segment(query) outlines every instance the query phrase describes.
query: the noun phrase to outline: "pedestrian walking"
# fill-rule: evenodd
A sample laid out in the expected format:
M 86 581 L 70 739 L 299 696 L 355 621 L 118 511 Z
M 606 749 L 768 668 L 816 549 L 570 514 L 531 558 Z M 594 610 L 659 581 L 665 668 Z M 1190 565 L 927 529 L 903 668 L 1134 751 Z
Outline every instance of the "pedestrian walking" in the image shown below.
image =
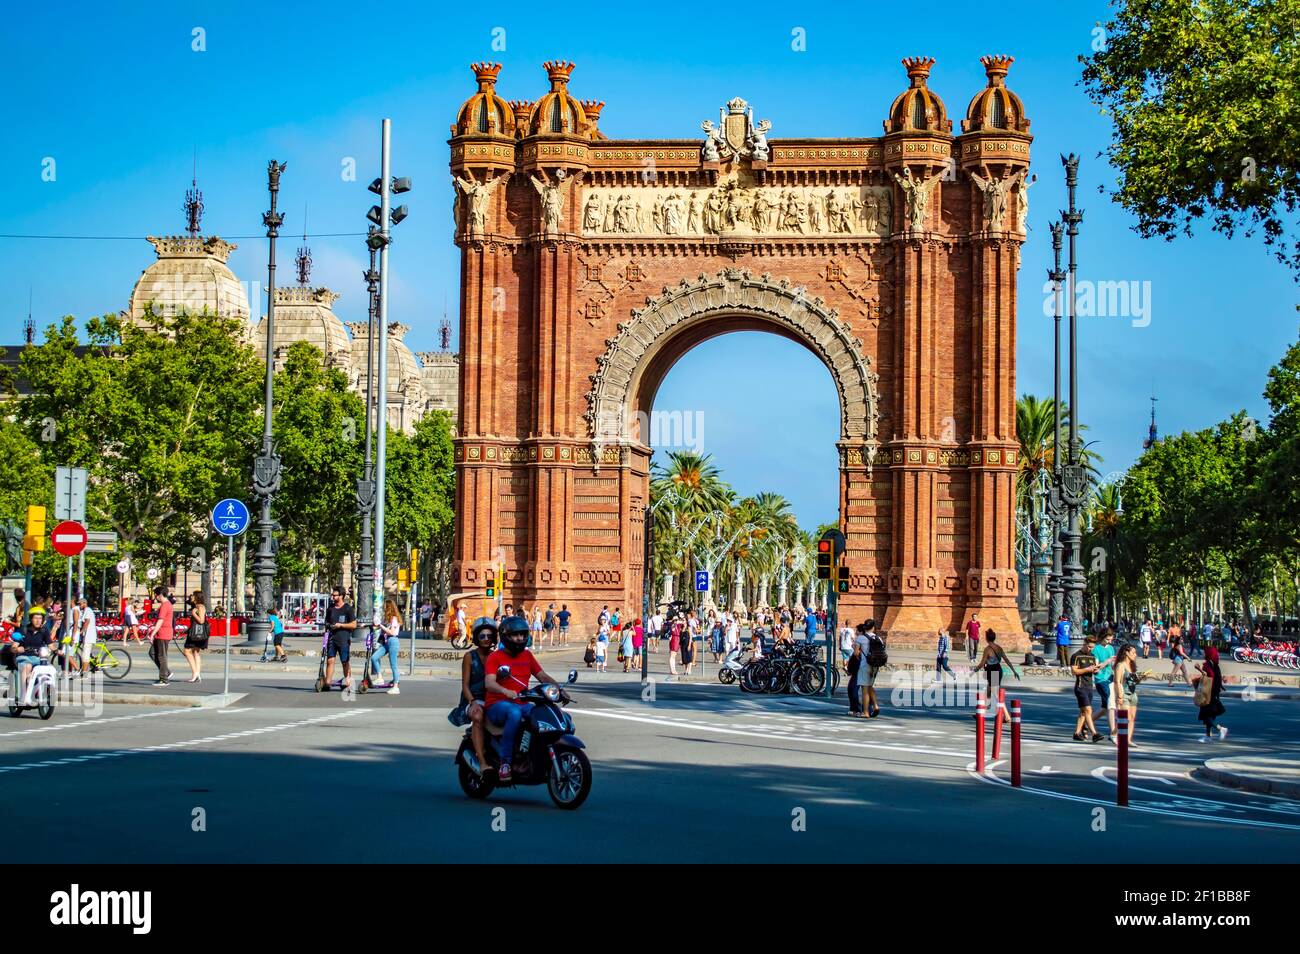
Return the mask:
M 196 683 L 201 682 L 201 654 L 209 646 L 210 628 L 204 597 L 201 591 L 195 591 L 191 597 L 190 623 L 182 648 L 182 654 L 189 664 L 192 676 L 187 682 Z M 226 639 L 232 638 L 229 628 Z
M 633 627 L 629 625 L 622 625 L 619 635 L 620 639 L 620 657 L 623 664 L 623 671 L 626 673 L 631 671 L 635 649 L 633 635 Z
M 400 634 L 402 626 L 401 614 L 395 600 L 385 599 L 378 632 L 375 636 L 375 646 L 370 658 L 371 670 L 369 677 L 371 687 L 382 683 L 381 672 L 381 662 L 387 656 L 390 665 L 391 673 L 390 687 L 386 694 L 400 695 L 398 662 L 400 653 Z
M 324 685 L 327 692 L 332 684 L 336 656 L 342 661 L 344 689 L 351 689 L 351 675 L 350 652 L 351 640 L 357 626 L 355 612 L 351 604 L 345 601 L 343 590 L 339 587 L 333 587 L 331 593 L 331 604 L 326 610 L 325 628 L 329 636 L 326 648 L 326 668 Z
M 1154 634 L 1154 629 L 1149 619 L 1143 619 L 1139 633 L 1139 639 L 1142 649 L 1141 655 L 1143 659 L 1149 658 L 1149 653 L 1152 645 Z
M 690 678 L 693 674 L 693 666 L 695 658 L 695 643 L 699 628 L 699 622 L 693 611 L 689 611 L 687 617 L 685 630 L 683 634 L 681 649 L 681 661 L 685 667 L 684 678 Z
M 859 674 L 862 673 L 865 662 L 865 658 L 855 639 L 865 631 L 860 623 L 856 630 L 850 630 L 850 644 L 849 655 L 845 662 L 845 668 L 848 678 L 847 689 L 849 705 L 849 714 L 853 717 L 862 717 L 863 711 L 859 683 Z
M 82 673 L 86 675 L 90 673 L 91 660 L 95 644 L 98 640 L 97 616 L 84 595 L 79 602 L 78 631 L 74 640 L 77 644 L 80 657 L 80 668 Z
M 1212 741 L 1216 732 L 1219 740 L 1225 739 L 1228 734 L 1228 728 L 1217 724 L 1217 719 L 1227 711 L 1221 702 L 1222 684 L 1222 672 L 1218 650 L 1212 646 L 1205 646 L 1205 661 L 1196 665 L 1201 675 L 1196 682 L 1195 700 L 1198 705 L 1198 720 L 1205 725 L 1205 735 L 1200 739 L 1201 743 Z
M 25 592 L 21 587 L 14 590 L 15 605 L 15 610 L 10 619 L 16 629 L 20 629 L 26 622 L 27 610 L 27 601 Z
M 555 612 L 554 603 L 548 604 L 543 619 L 543 645 L 559 643 L 554 634 L 555 624 Z
M 566 646 L 568 642 L 571 614 L 567 608 L 567 604 L 562 604 L 561 610 L 557 613 L 556 618 L 558 623 L 561 645 Z
M 287 657 L 283 645 L 285 628 L 277 608 L 271 606 L 268 610 L 268 621 L 271 626 L 271 632 L 274 654 L 274 661 L 287 664 Z
M 1180 677 L 1182 682 L 1188 686 L 1192 686 L 1193 682 L 1188 673 L 1186 667 L 1187 656 L 1181 634 L 1175 632 L 1170 636 L 1169 643 L 1170 658 L 1172 663 L 1171 674 L 1171 686 L 1175 677 Z M 1177 629 L 1176 625 L 1173 629 Z
M 1097 639 L 1091 634 L 1085 637 L 1083 648 L 1074 654 L 1071 660 L 1071 671 L 1075 679 L 1074 692 L 1079 711 L 1075 724 L 1073 739 L 1077 741 L 1086 741 L 1097 736 L 1093 716 L 1093 700 L 1095 676 L 1100 667 L 1094 654 Z
M 855 637 L 855 632 L 853 628 L 846 619 L 840 630 L 839 637 L 839 647 L 841 658 L 841 667 L 847 674 L 849 661 L 852 655 L 853 645 L 853 641 Z
M 1020 674 L 1003 648 L 996 643 L 997 633 L 990 628 L 985 635 L 986 642 L 981 656 L 975 667 L 976 672 L 983 670 L 986 675 L 990 705 L 995 699 L 995 693 L 1000 684 L 1004 674 L 1002 666 L 1005 664 L 1019 680 Z
M 140 606 L 138 600 L 132 600 L 125 605 L 123 613 L 123 638 L 124 646 L 128 639 L 135 639 L 137 647 L 145 643 L 140 634 Z
M 669 675 L 665 681 L 670 681 L 678 675 L 677 664 L 677 659 L 681 649 L 684 625 L 682 620 L 679 616 L 670 625 L 669 648 L 668 646 Z
M 1135 747 L 1134 737 L 1138 700 L 1138 690 L 1141 682 L 1151 674 L 1149 670 L 1137 671 L 1137 648 L 1131 643 L 1127 643 L 1119 650 L 1115 667 L 1114 683 L 1117 709 L 1128 709 L 1128 738 L 1130 747 Z
M 975 661 L 979 652 L 980 636 L 981 625 L 977 613 L 972 613 L 970 620 L 965 624 L 966 646 L 971 663 Z
M 600 673 L 607 672 L 607 656 L 610 638 L 610 627 L 607 619 L 599 624 L 599 628 L 596 638 L 596 671 Z
M 936 681 L 942 681 L 944 671 L 956 680 L 956 676 L 949 664 L 950 641 L 949 634 L 944 630 L 939 630 L 936 651 Z
M 633 657 L 635 665 L 638 670 L 641 668 L 646 646 L 644 627 L 643 621 L 640 617 L 633 621 L 632 628 L 632 641 Z
M 173 608 L 171 602 L 165 598 L 165 586 L 159 585 L 153 589 L 156 617 L 149 635 L 151 641 L 149 655 L 158 668 L 158 680 L 153 684 L 161 688 L 169 685 L 171 671 L 168 661 L 168 649 L 174 636 L 173 621 Z
M 1094 676 L 1094 684 L 1102 707 L 1106 713 L 1110 733 L 1094 735 L 1094 742 L 1108 741 L 1114 743 L 1116 730 L 1115 697 L 1113 689 L 1114 666 L 1116 650 L 1112 644 L 1113 634 L 1109 628 L 1103 628 L 1098 635 L 1098 641 L 1093 653 L 1098 669 Z
M 859 656 L 859 664 L 857 676 L 857 688 L 862 697 L 857 715 L 873 718 L 879 717 L 880 711 L 875 688 L 876 680 L 880 671 L 888 661 L 883 638 L 875 633 L 875 619 L 869 619 L 863 623 L 861 632 L 854 640 L 855 653 Z

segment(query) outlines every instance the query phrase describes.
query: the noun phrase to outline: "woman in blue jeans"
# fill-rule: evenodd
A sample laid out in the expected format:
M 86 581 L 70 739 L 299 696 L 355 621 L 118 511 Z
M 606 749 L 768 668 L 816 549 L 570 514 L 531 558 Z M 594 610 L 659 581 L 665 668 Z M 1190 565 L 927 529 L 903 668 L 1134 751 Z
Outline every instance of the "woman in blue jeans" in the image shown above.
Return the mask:
M 386 654 L 389 660 L 392 676 L 388 694 L 401 694 L 398 685 L 400 679 L 398 671 L 398 662 L 400 647 L 401 615 L 394 601 L 389 599 L 384 602 L 382 620 L 376 640 L 375 650 L 371 657 L 372 672 L 371 677 L 372 685 L 380 681 L 381 661 Z

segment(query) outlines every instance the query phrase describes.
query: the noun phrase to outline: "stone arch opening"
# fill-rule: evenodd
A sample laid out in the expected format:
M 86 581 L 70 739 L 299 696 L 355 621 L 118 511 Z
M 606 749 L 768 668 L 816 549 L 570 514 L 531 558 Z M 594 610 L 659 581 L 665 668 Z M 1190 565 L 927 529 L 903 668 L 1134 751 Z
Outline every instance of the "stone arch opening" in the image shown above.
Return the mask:
M 586 417 L 595 461 L 601 460 L 604 447 L 642 442 L 637 430 L 637 411 L 648 412 L 664 376 L 682 355 L 701 342 L 718 335 L 741 330 L 760 330 L 774 333 L 800 344 L 822 360 L 830 372 L 840 402 L 840 445 L 869 466 L 878 445 L 879 411 L 877 391 L 878 377 L 860 341 L 833 308 L 789 281 L 729 268 L 713 276 L 704 275 L 663 289 L 660 295 L 646 299 L 646 307 L 633 310 L 631 319 L 618 324 L 616 337 L 608 340 L 588 393 Z

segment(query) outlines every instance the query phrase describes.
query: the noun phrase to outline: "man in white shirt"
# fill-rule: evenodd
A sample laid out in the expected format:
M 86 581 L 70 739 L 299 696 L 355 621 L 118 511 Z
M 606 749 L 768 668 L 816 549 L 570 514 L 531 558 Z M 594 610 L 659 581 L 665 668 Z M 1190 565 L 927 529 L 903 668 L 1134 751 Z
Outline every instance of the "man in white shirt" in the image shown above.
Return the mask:
M 1142 650 L 1142 658 L 1148 658 L 1153 634 L 1153 629 L 1150 620 L 1144 620 L 1140 629 L 1140 639 Z
M 94 645 L 97 641 L 97 622 L 96 615 L 83 596 L 78 605 L 78 634 L 73 642 L 79 646 L 80 666 L 83 673 L 89 673 L 89 661 Z
M 734 650 L 739 644 L 739 631 L 740 627 L 739 622 L 735 614 L 728 613 L 726 627 L 726 648 L 728 653 Z

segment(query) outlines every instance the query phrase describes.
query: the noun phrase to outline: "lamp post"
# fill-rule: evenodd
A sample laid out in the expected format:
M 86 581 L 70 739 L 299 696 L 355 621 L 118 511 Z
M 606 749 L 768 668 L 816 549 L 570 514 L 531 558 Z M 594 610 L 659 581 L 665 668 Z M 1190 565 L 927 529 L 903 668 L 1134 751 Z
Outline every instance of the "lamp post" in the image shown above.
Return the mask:
M 253 469 L 252 492 L 260 504 L 260 514 L 257 523 L 259 541 L 253 564 L 254 592 L 254 614 L 248 629 L 248 645 L 264 645 L 270 630 L 269 613 L 273 606 L 276 565 L 274 533 L 278 527 L 272 516 L 273 498 L 281 484 L 281 460 L 274 445 L 272 430 L 274 365 L 275 252 L 276 240 L 284 216 L 276 211 L 280 177 L 287 165 L 271 160 L 268 165 L 268 188 L 270 196 L 270 209 L 262 216 L 269 240 L 265 358 L 264 426 L 261 453 L 254 461 Z
M 1067 510 L 1065 537 L 1066 555 L 1064 589 L 1065 612 L 1071 621 L 1072 642 L 1082 640 L 1082 603 L 1086 583 L 1081 558 L 1082 538 L 1080 524 L 1080 516 L 1087 489 L 1086 471 L 1082 465 L 1079 432 L 1077 344 L 1077 276 L 1076 240 L 1083 213 L 1076 208 L 1079 156 L 1073 154 L 1061 157 L 1065 168 L 1069 210 L 1063 214 L 1068 242 L 1069 348 L 1069 437 L 1068 462 L 1062 469 L 1062 494 Z
M 380 205 L 372 207 L 366 215 L 378 229 L 372 238 L 379 251 L 379 274 L 377 384 L 375 390 L 376 416 L 374 518 L 374 549 L 373 592 L 371 602 L 371 625 L 378 625 L 382 611 L 385 552 L 385 510 L 387 423 L 387 348 L 388 254 L 391 241 L 391 226 L 399 223 L 407 216 L 407 206 L 391 209 L 391 194 L 408 192 L 412 184 L 408 178 L 395 180 L 391 177 L 390 164 L 391 120 L 383 119 L 381 123 L 381 176 L 369 186 L 370 191 L 380 196 Z
M 1053 286 L 1054 308 L 1054 399 L 1053 460 L 1047 510 L 1051 528 L 1051 564 L 1047 581 L 1049 609 L 1049 628 L 1053 628 L 1064 612 L 1063 593 L 1063 573 L 1064 543 L 1062 535 L 1065 512 L 1060 483 L 1062 462 L 1059 443 L 1061 427 L 1061 362 L 1060 329 L 1063 306 L 1062 291 L 1066 273 L 1061 266 L 1061 258 L 1064 227 L 1059 221 L 1050 226 L 1055 266 L 1047 272 Z
M 647 491 L 648 504 L 643 511 L 644 526 L 643 530 L 644 544 L 643 568 L 642 621 L 643 632 L 642 643 L 641 675 L 643 684 L 648 681 L 648 633 L 651 614 L 653 579 L 653 535 L 654 513 L 662 505 L 676 502 L 679 498 L 670 486 L 667 492 L 654 502 L 652 488 Z
M 372 401 L 376 392 L 374 377 L 376 313 L 378 302 L 379 273 L 376 266 L 376 259 L 380 245 L 377 228 L 371 227 L 367 236 L 370 262 L 368 270 L 363 273 L 368 292 L 367 358 L 365 399 L 365 454 L 362 474 L 357 482 L 356 499 L 358 512 L 362 519 L 357 576 L 356 606 L 360 610 L 373 604 L 373 549 L 372 518 L 375 499 L 375 483 L 372 472 L 374 435 Z M 368 638 L 371 622 L 362 612 L 358 614 L 359 620 L 364 619 L 363 627 Z

